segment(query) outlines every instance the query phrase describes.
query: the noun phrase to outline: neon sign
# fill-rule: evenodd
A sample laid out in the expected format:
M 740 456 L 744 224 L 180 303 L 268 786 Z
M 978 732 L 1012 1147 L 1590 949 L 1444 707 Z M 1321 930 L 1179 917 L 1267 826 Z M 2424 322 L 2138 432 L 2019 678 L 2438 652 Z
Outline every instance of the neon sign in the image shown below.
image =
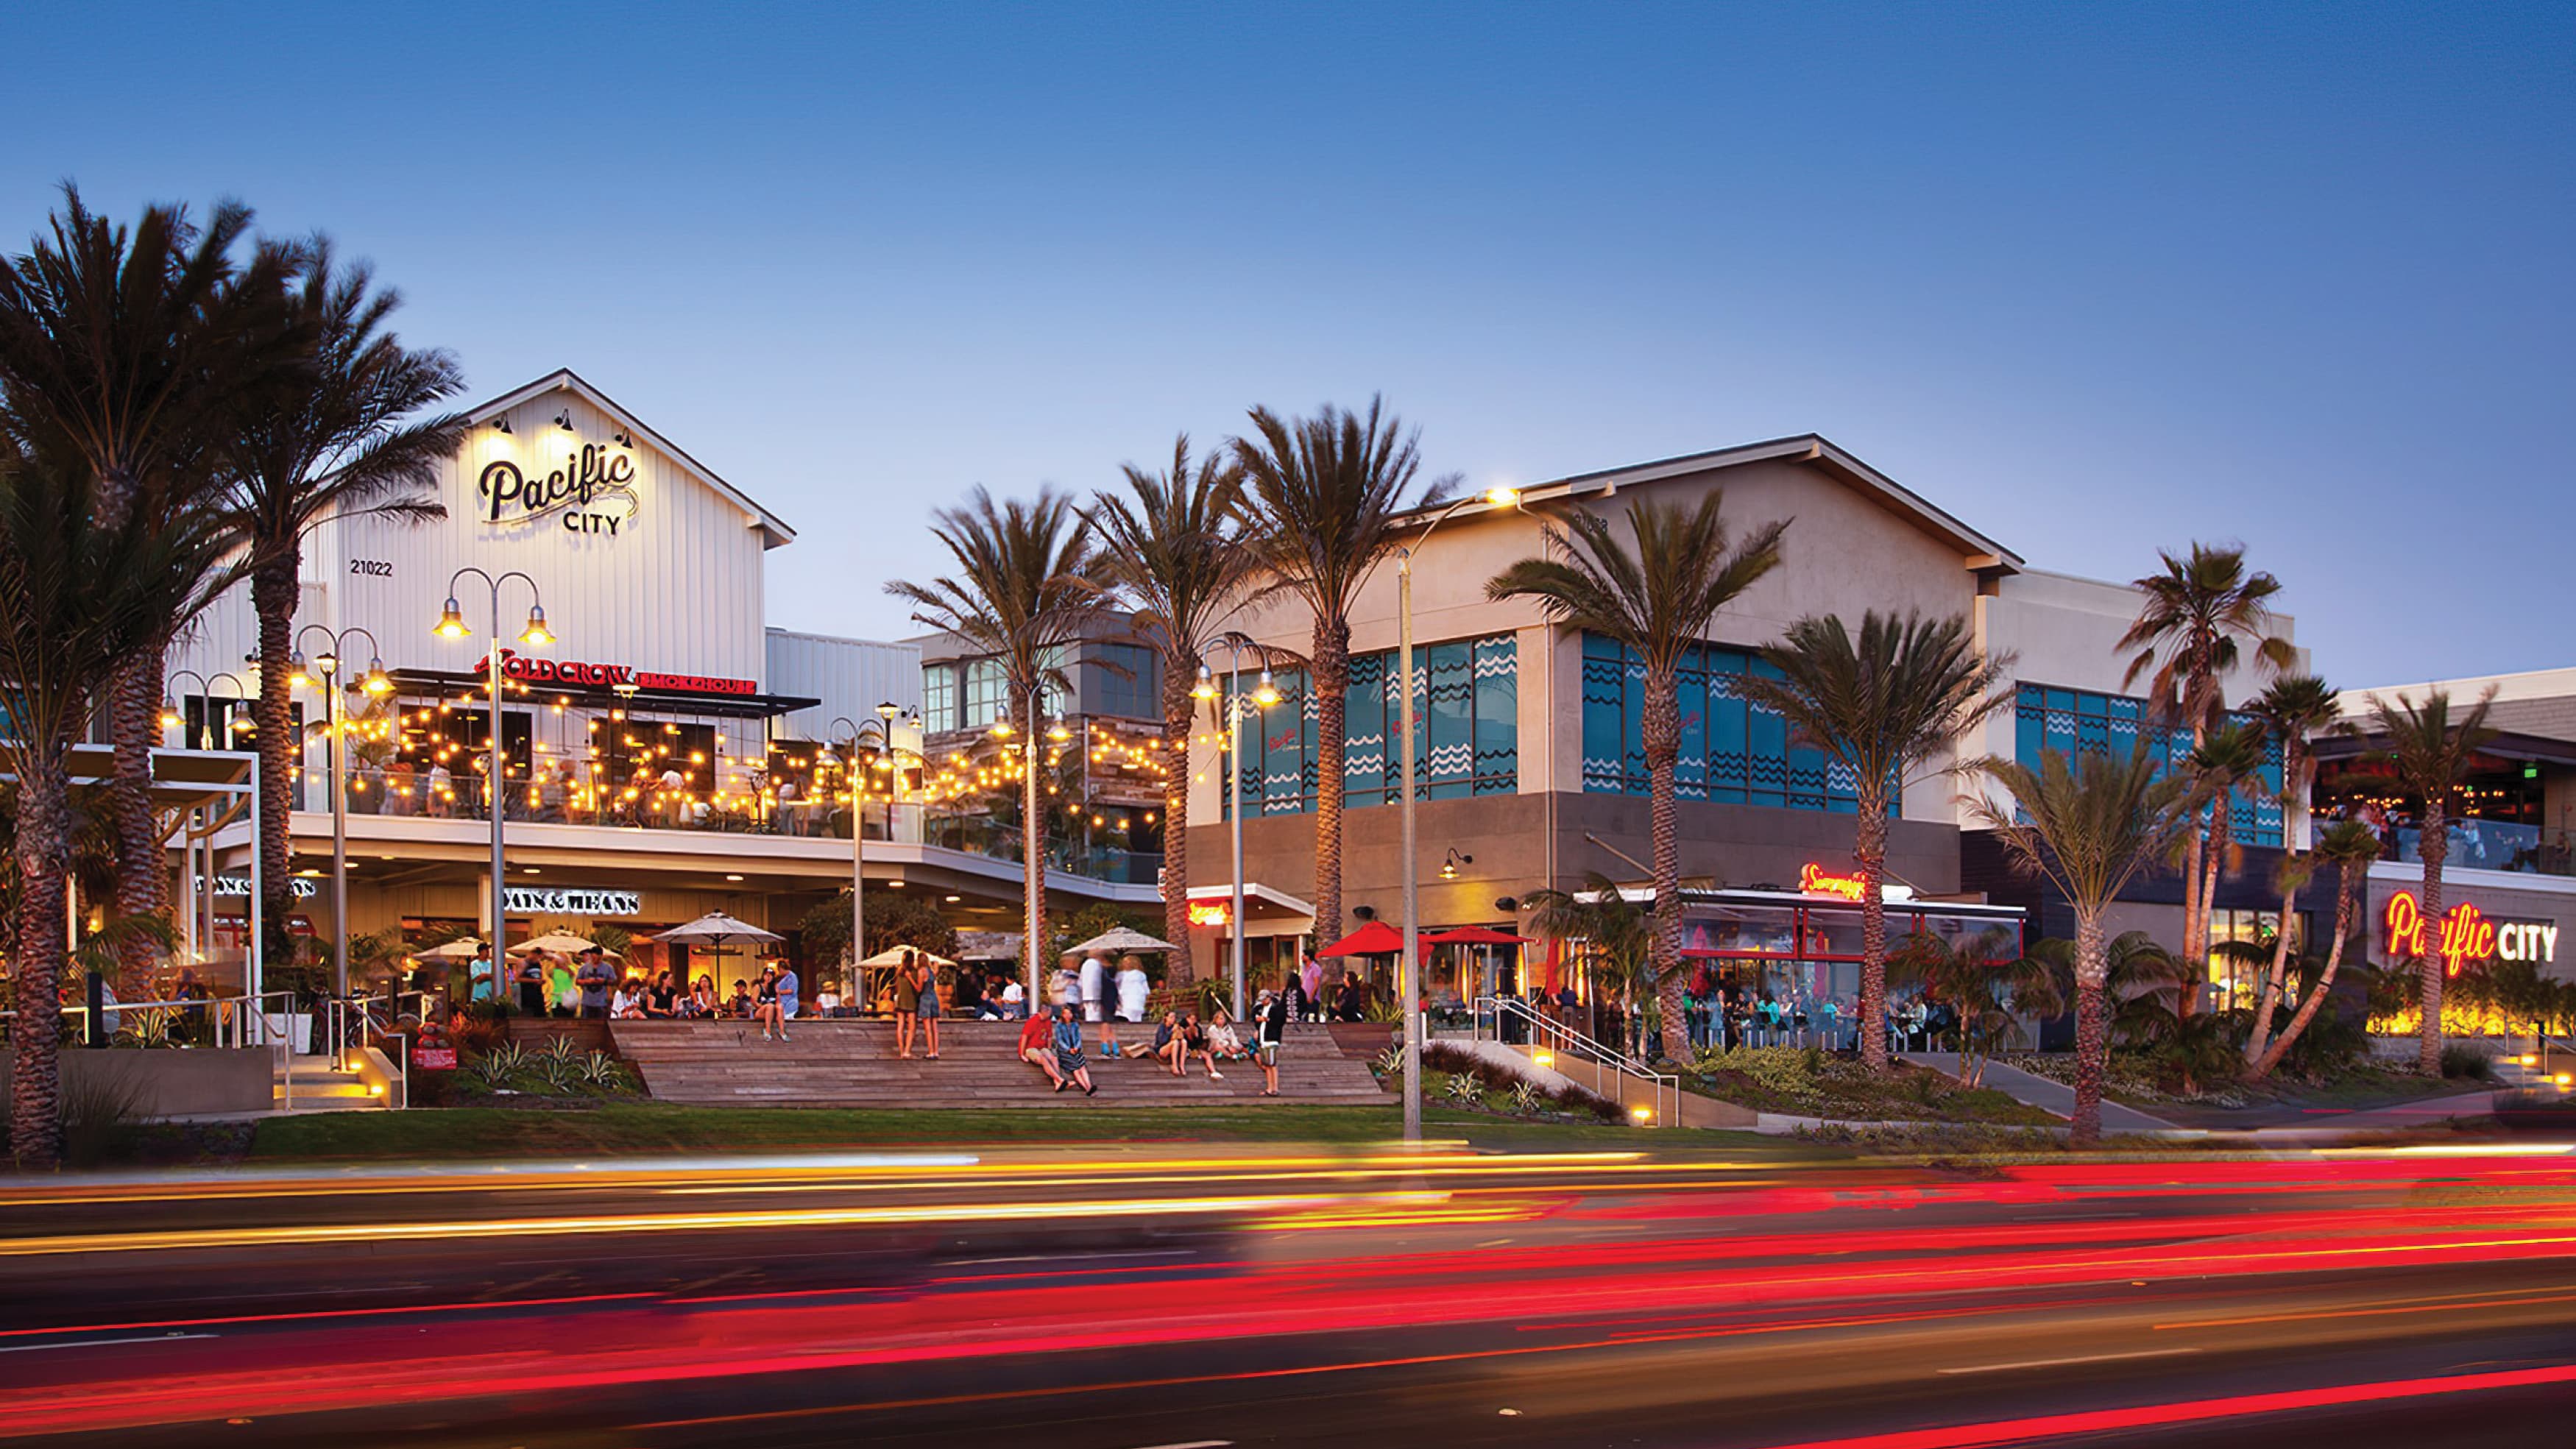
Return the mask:
M 1802 868 L 1799 879 L 1799 888 L 1802 893 L 1832 896 L 1855 902 L 1861 901 L 1864 896 L 1864 882 L 1860 877 L 1827 873 L 1818 863 L 1808 862 Z
M 631 684 L 640 689 L 664 692 L 750 696 L 760 693 L 756 680 L 665 673 L 639 670 L 627 665 L 554 660 L 521 655 L 505 648 L 501 652 L 501 672 L 505 678 L 525 682 L 606 687 Z
M 1223 928 L 1231 924 L 1231 912 L 1228 904 L 1220 903 L 1193 903 L 1188 906 L 1188 923 L 1195 927 Z
M 2399 890 L 2390 897 L 2384 912 L 2388 954 L 2395 958 L 2418 958 L 2435 954 L 2443 961 L 2446 975 L 2456 975 L 2465 963 L 2488 960 L 2496 955 L 2499 936 L 2497 924 L 2484 916 L 2475 905 L 2465 902 L 2453 907 L 2436 923 L 2429 923 L 2414 893 Z M 2437 926 L 2433 945 L 2428 951 L 2426 941 L 2428 923 Z M 2548 933 L 2554 938 L 2554 926 Z

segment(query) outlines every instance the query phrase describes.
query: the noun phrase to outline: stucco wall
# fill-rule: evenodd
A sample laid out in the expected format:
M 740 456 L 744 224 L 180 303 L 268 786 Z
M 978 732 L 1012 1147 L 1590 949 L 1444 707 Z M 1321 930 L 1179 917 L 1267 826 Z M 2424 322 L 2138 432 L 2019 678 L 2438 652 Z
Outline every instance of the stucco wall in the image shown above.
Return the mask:
M 269 1049 L 208 1049 L 128 1050 L 67 1047 L 61 1052 L 61 1078 L 66 1095 L 105 1087 L 135 1092 L 135 1112 L 142 1118 L 240 1113 L 269 1110 L 273 1105 L 275 1056 Z M 5 1077 L 14 1065 L 14 1051 L 0 1049 L 0 1077 Z

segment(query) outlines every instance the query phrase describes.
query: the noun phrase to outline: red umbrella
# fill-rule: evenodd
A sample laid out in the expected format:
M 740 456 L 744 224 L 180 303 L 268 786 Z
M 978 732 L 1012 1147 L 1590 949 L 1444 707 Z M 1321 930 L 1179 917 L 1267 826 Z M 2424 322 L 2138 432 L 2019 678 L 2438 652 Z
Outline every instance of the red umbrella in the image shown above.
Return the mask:
M 1432 934 L 1421 937 L 1423 944 L 1505 945 L 1525 944 L 1533 939 L 1482 926 L 1471 926 Z
M 1353 933 L 1314 952 L 1320 958 L 1401 953 L 1404 946 L 1401 932 L 1381 921 L 1371 921 Z

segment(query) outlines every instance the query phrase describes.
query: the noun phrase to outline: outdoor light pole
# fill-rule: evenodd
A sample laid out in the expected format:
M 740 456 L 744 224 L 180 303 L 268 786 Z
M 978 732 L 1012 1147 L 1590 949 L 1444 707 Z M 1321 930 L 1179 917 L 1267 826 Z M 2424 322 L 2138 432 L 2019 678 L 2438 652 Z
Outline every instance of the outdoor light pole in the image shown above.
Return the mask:
M 502 679 L 499 631 L 501 585 L 514 578 L 527 583 L 532 599 L 528 622 L 519 639 L 534 648 L 554 642 L 542 608 L 540 587 L 526 572 L 513 570 L 496 577 L 470 565 L 452 575 L 441 618 L 432 630 L 439 637 L 453 640 L 471 637 L 454 592 L 459 581 L 470 575 L 484 581 L 489 588 L 492 628 L 486 663 L 489 698 L 489 737 L 487 743 L 487 795 L 490 812 L 490 945 L 496 980 L 496 995 L 506 938 L 504 818 L 506 781 L 501 702 Z
M 1478 501 L 1498 509 L 1516 505 L 1517 491 L 1499 486 L 1481 495 L 1457 499 L 1436 515 L 1412 543 L 1398 548 L 1399 677 L 1401 756 L 1400 798 L 1403 936 L 1398 975 L 1403 1027 L 1403 1138 L 1409 1144 L 1419 1144 L 1422 1134 L 1421 1102 L 1422 1028 L 1415 787 L 1416 765 L 1413 642 L 1412 565 L 1415 552 L 1426 543 L 1432 531 L 1462 508 Z
M 848 1004 L 855 1008 L 863 1004 L 860 962 L 865 958 L 863 942 L 864 906 L 864 824 L 858 749 L 871 731 L 878 737 L 882 752 L 890 758 L 895 752 L 891 729 L 904 710 L 888 700 L 875 707 L 878 721 L 864 725 L 838 715 L 826 727 L 828 732 L 846 727 L 851 742 L 848 762 L 852 820 L 851 937 L 844 986 Z M 893 832 L 892 806 L 889 810 L 889 835 Z M 828 745 L 823 752 L 823 760 L 830 760 Z
M 379 645 L 370 631 L 355 626 L 335 632 L 322 625 L 309 625 L 297 633 L 288 662 L 299 675 L 305 663 L 299 649 L 305 634 L 321 634 L 324 646 L 313 662 L 326 703 L 326 754 L 333 825 L 334 996 L 345 999 L 349 993 L 348 981 L 346 763 L 340 687 L 338 683 L 339 652 L 351 636 L 364 636 L 369 644 L 370 663 L 361 685 L 370 695 L 382 695 L 393 687 L 382 666 Z
M 1229 650 L 1229 677 L 1222 717 L 1228 761 L 1228 785 L 1231 856 L 1230 975 L 1233 1018 L 1245 1020 L 1246 974 L 1246 905 L 1243 833 L 1241 724 L 1247 714 L 1254 715 L 1278 699 L 1265 647 L 1239 634 L 1229 633 L 1216 640 Z M 1240 657 L 1246 648 L 1256 651 L 1263 665 L 1255 694 L 1248 701 L 1240 690 Z M 1217 698 L 1209 667 L 1203 663 L 1192 695 L 1204 701 Z

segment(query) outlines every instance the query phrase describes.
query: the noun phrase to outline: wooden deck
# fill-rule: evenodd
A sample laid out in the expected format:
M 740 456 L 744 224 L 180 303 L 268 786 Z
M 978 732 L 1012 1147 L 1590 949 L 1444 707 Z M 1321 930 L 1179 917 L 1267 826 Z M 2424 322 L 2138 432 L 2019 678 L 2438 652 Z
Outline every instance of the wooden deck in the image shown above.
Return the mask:
M 608 1024 L 619 1054 L 638 1069 L 648 1092 L 658 1100 L 707 1105 L 997 1108 L 1114 1103 L 1121 1106 L 1259 1105 L 1271 1101 L 1370 1103 L 1388 1101 L 1364 1060 L 1344 1053 L 1322 1027 L 1293 1027 L 1282 1055 L 1280 1099 L 1261 1098 L 1262 1075 L 1251 1061 L 1219 1065 L 1225 1080 L 1211 1081 L 1196 1063 L 1182 1078 L 1145 1059 L 1103 1060 L 1095 1049 L 1087 1058 L 1099 1096 L 1087 1100 L 1076 1090 L 1053 1094 L 1040 1071 L 1014 1058 L 1019 1022 L 943 1021 L 941 1060 L 897 1058 L 891 1022 L 831 1019 L 795 1022 L 785 1043 L 764 1041 L 756 1024 L 746 1021 L 621 1021 Z M 1121 1040 L 1151 1045 L 1152 1027 L 1121 1028 Z

